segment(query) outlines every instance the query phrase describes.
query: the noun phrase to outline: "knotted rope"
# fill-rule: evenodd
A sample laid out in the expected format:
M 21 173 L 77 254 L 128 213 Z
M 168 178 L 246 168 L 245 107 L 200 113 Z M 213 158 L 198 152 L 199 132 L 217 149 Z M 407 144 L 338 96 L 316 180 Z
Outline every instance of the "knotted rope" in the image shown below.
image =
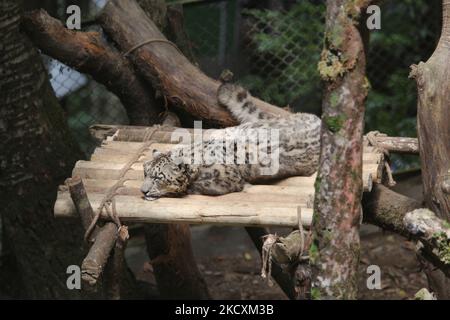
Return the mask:
M 261 276 L 263 279 L 267 279 L 269 286 L 274 285 L 271 279 L 272 263 L 272 251 L 275 244 L 279 241 L 280 237 L 275 234 L 269 234 L 263 237 L 264 241 L 262 248 L 262 263 Z M 305 240 L 305 236 L 303 227 L 302 223 L 301 208 L 297 206 L 298 225 L 300 236 L 300 248 L 298 256 L 298 261 L 302 260 L 303 252 L 304 254 Z
M 115 196 L 119 188 L 129 179 L 124 176 L 130 169 L 139 159 L 147 150 L 153 142 L 151 139 L 153 135 L 161 126 L 154 126 L 149 128 L 146 128 L 142 146 L 138 150 L 124 166 L 120 171 L 118 177 L 118 181 L 114 185 L 109 188 L 96 211 L 92 221 L 85 233 L 84 237 L 85 241 L 88 241 L 90 236 L 96 225 L 101 215 L 104 210 L 106 211 L 108 217 L 117 225 L 119 230 L 122 226 L 117 214 L 115 200 Z
M 172 42 L 166 39 L 151 39 L 144 41 L 134 46 L 127 51 L 123 54 L 124 57 L 128 56 L 128 55 L 137 49 L 147 44 L 153 43 L 157 43 L 157 42 L 161 43 L 165 43 L 169 44 L 175 48 L 180 54 L 182 54 L 181 50 Z
M 264 241 L 262 248 L 262 265 L 261 276 L 263 279 L 267 279 L 269 285 L 272 286 L 273 284 L 272 279 L 271 281 L 272 262 L 272 250 L 274 245 L 275 245 L 279 238 L 276 234 L 270 234 L 263 237 Z
M 366 136 L 369 143 L 369 145 L 373 146 L 377 151 L 383 153 L 383 155 L 387 158 L 389 158 L 389 151 L 383 147 L 379 144 L 376 138 L 377 137 L 388 136 L 385 134 L 383 134 L 378 131 L 372 131 L 366 134 Z M 391 188 L 392 187 L 396 185 L 396 183 L 393 177 L 392 171 L 388 162 L 389 161 L 385 161 L 384 164 L 386 171 L 388 179 L 388 184 Z

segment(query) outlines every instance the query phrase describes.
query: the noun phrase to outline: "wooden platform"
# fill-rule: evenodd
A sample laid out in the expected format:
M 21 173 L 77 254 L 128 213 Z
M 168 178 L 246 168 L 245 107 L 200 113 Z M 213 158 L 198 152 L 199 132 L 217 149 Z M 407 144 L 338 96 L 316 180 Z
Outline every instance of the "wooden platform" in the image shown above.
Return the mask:
M 168 223 L 181 222 L 193 224 L 208 224 L 258 226 L 278 226 L 295 227 L 299 224 L 298 212 L 300 211 L 302 225 L 307 226 L 311 225 L 315 175 L 308 177 L 293 177 L 275 182 L 269 185 L 248 185 L 242 192 L 213 197 L 209 196 L 191 195 L 180 198 L 162 198 L 155 201 L 145 201 L 139 189 L 143 179 L 143 162 L 151 158 L 151 150 L 167 151 L 174 147 L 170 140 L 171 132 L 175 129 L 160 127 L 152 135 L 153 140 L 150 146 L 125 175 L 127 180 L 117 191 L 115 198 L 117 214 L 123 222 Z M 100 136 L 105 139 L 92 155 L 90 161 L 78 161 L 71 175 L 82 177 L 90 201 L 94 210 L 98 207 L 108 189 L 116 183 L 122 169 L 143 145 L 145 127 L 116 127 L 112 131 L 105 130 Z M 383 155 L 365 144 L 363 158 L 363 175 L 364 191 L 370 191 L 373 183 L 381 180 L 384 167 Z M 53 213 L 58 217 L 72 217 L 78 215 L 66 186 L 61 185 Z M 94 133 L 99 136 L 99 130 Z

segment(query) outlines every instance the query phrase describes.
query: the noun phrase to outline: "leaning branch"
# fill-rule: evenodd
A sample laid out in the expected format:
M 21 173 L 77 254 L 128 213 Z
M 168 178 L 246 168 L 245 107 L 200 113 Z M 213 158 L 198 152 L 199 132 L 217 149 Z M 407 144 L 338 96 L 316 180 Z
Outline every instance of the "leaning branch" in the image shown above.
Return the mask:
M 98 283 L 118 236 L 117 227 L 113 222 L 108 222 L 102 227 L 95 227 L 93 234 L 92 245 L 86 257 L 83 261 L 81 267 L 83 288 L 89 291 L 98 291 Z M 78 177 L 74 177 L 67 180 L 65 184 L 69 187 L 70 194 L 75 206 L 81 217 L 83 226 L 86 230 L 90 226 L 91 222 L 94 217 L 94 213 L 87 196 L 82 180 Z
M 102 27 L 124 53 L 129 52 L 128 56 L 134 65 L 136 70 L 148 81 L 154 83 L 171 104 L 182 109 L 212 125 L 226 126 L 237 125 L 238 123 L 227 110 L 219 105 L 217 99 L 217 90 L 220 83 L 208 77 L 195 66 L 172 44 L 166 38 L 141 9 L 135 0 L 110 0 L 97 19 Z M 254 98 L 254 101 L 258 107 L 276 115 L 288 115 L 287 111 Z
M 103 40 L 101 34 L 97 32 L 81 32 L 66 29 L 60 21 L 48 15 L 46 11 L 41 9 L 29 13 L 24 16 L 23 25 L 24 29 L 35 45 L 45 53 L 54 58 L 83 73 L 91 75 L 95 80 L 104 85 L 112 92 L 117 95 L 125 107 L 132 123 L 146 125 L 158 123 L 161 111 L 157 109 L 154 97 L 149 92 L 150 85 L 145 84 L 135 73 L 130 62 L 115 49 Z

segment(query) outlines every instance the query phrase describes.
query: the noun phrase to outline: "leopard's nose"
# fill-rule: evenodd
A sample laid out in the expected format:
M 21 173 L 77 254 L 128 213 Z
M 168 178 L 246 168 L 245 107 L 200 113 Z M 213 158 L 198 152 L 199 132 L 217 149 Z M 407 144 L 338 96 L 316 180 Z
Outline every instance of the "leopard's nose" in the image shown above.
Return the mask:
M 148 185 L 144 183 L 141 187 L 140 190 L 144 195 L 148 193 L 150 189 Z

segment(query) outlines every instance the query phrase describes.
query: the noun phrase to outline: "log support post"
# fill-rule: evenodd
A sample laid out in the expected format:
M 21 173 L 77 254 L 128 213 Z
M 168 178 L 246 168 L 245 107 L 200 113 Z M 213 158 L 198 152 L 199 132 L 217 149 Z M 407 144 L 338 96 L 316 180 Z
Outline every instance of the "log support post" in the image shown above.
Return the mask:
M 105 279 L 105 292 L 107 297 L 114 299 L 120 299 L 120 279 L 122 275 L 123 252 L 128 238 L 128 232 L 126 227 L 122 227 L 119 233 L 117 226 L 112 222 L 107 222 L 101 227 L 96 226 L 91 235 L 89 240 L 92 244 L 87 255 L 83 261 L 81 267 L 83 289 L 89 292 L 96 292 L 99 290 L 101 277 L 109 260 L 111 253 L 114 252 L 112 261 L 109 264 L 109 271 Z M 94 217 L 94 212 L 91 206 L 82 181 L 80 177 L 73 177 L 66 181 L 72 200 L 80 216 L 84 229 L 88 229 Z

